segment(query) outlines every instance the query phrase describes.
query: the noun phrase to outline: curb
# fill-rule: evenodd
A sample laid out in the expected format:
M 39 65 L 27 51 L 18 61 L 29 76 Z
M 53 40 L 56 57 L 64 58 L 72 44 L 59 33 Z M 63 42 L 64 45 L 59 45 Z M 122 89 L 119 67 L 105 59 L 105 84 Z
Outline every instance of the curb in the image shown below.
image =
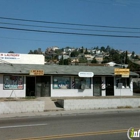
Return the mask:
M 90 110 L 91 109 L 87 110 L 73 110 L 65 111 L 66 110 L 61 111 L 63 110 L 59 111 L 61 110 L 57 111 L 55 110 L 43 112 L 37 112 L 27 113 L 23 113 L 7 114 L 2 114 L 0 115 L 0 119 L 16 118 L 29 117 L 45 117 L 43 116 L 47 117 L 60 116 L 75 115 L 80 115 L 95 114 L 93 115 L 102 114 L 117 113 L 122 113 L 139 112 L 140 110 L 140 108 L 130 108 L 126 109 L 122 108 L 124 109 L 104 109 L 92 110 L 94 109 Z

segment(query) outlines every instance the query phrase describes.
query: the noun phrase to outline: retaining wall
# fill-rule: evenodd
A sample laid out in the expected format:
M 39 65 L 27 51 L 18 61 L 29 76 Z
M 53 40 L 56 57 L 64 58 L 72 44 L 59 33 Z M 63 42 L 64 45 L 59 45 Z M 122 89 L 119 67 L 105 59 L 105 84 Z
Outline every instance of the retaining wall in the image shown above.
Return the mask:
M 3 101 L 5 102 L 0 102 L 0 114 L 14 113 L 18 113 L 33 112 L 43 112 L 45 107 L 45 102 L 43 101 Z
M 109 98 L 111 99 L 106 98 L 104 99 L 58 99 L 58 103 L 62 106 L 63 106 L 64 110 L 68 110 L 85 109 L 101 109 L 106 108 L 104 109 L 113 108 L 135 108 L 140 107 L 140 98 Z

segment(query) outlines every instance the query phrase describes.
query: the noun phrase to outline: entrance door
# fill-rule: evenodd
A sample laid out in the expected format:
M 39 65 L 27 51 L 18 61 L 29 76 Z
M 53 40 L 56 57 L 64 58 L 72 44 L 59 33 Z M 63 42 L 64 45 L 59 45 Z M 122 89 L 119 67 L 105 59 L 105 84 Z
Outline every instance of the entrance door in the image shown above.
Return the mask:
M 106 77 L 106 96 L 114 96 L 114 77 Z
M 35 96 L 35 77 L 26 77 L 26 96 Z
M 41 97 L 49 97 L 50 95 L 50 83 L 51 79 L 50 81 L 50 76 L 37 76 L 36 79 L 36 96 Z
M 93 80 L 93 95 L 96 96 L 101 96 L 101 77 L 94 77 Z

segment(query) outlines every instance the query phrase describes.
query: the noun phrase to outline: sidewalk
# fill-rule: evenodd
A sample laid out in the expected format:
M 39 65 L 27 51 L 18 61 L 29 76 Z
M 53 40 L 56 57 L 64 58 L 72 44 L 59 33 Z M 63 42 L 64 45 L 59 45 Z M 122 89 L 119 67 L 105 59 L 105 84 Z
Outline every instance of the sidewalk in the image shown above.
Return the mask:
M 93 110 L 77 110 L 61 111 L 62 110 L 58 111 L 52 111 L 42 112 L 26 113 L 22 113 L 6 114 L 0 114 L 0 119 L 14 118 L 23 117 L 37 117 L 42 116 L 47 117 L 56 116 L 60 116 L 75 115 L 93 114 L 103 114 L 118 113 L 128 113 L 133 112 L 131 113 L 138 112 L 140 111 L 140 108 L 123 108 L 121 109 L 99 109 L 95 110 L 97 109 Z

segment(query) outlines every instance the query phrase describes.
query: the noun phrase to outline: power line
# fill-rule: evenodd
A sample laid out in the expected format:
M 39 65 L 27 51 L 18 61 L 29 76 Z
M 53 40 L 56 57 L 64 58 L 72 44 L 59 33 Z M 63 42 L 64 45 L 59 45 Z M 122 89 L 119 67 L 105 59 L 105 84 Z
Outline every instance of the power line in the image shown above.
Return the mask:
M 33 25 L 29 24 L 31 25 L 27 24 L 20 24 L 14 23 L 4 22 L 0 22 L 0 24 L 11 25 L 21 26 L 32 27 L 46 28 L 57 29 L 63 29 L 68 30 L 66 29 L 70 30 L 74 30 L 85 31 L 91 31 L 104 32 L 110 32 L 123 33 L 140 33 L 140 32 L 126 31 L 120 31 L 106 30 L 98 30 L 88 29 L 74 28 L 69 28 L 59 27 L 45 26 Z
M 104 0 L 102 1 L 96 0 L 98 1 L 94 0 L 96 1 L 90 0 L 80 0 L 80 1 L 93 3 L 96 4 L 94 3 L 100 4 L 113 5 L 127 6 L 131 5 L 131 7 L 134 6 L 132 7 L 140 6 L 138 5 L 140 4 L 138 0 L 137 2 L 133 0 L 134 1 L 130 0 L 131 1 L 126 0 L 126 2 L 124 1 L 119 1 L 121 2 L 114 0 L 110 0 L 110 2 L 105 2 Z
M 61 41 L 51 40 L 53 41 L 48 40 L 36 39 L 31 39 L 27 38 L 29 39 L 25 38 L 21 38 L 9 37 L 0 36 L 0 38 L 9 39 L 20 40 L 33 41 L 46 42 L 55 42 L 68 43 L 76 43 L 89 44 L 94 44 L 90 42 L 83 42 L 79 41 L 81 42 L 73 41 Z M 110 42 L 110 44 L 128 44 L 126 43 L 131 44 L 137 45 L 135 44 L 140 44 L 140 43 L 134 42 L 136 43 L 130 43 L 126 42 L 128 43 L 124 42 L 122 43 Z M 107 44 L 107 42 L 95 42 L 93 43 L 100 44 Z
M 61 32 L 53 31 L 39 30 L 28 29 L 18 28 L 5 27 L 1 27 L 0 25 L 0 29 L 13 30 L 22 31 L 35 32 L 46 33 L 61 34 L 73 35 L 88 36 L 93 36 L 108 37 L 112 37 L 127 38 L 140 38 L 140 36 L 132 36 L 124 35 L 126 36 L 122 35 L 109 35 L 97 34 L 93 34 L 81 33 L 67 32 Z
M 98 25 L 84 24 L 69 23 L 61 22 L 54 22 L 48 21 L 34 20 L 25 19 L 17 18 L 2 17 L 0 17 L 0 19 L 13 20 L 19 21 L 32 22 L 46 23 L 53 24 L 58 24 L 67 25 L 78 26 L 82 26 L 95 27 L 110 28 L 126 29 L 140 29 L 140 28 L 136 27 L 138 28 L 134 27 L 128 27 L 114 26 L 110 26 Z

